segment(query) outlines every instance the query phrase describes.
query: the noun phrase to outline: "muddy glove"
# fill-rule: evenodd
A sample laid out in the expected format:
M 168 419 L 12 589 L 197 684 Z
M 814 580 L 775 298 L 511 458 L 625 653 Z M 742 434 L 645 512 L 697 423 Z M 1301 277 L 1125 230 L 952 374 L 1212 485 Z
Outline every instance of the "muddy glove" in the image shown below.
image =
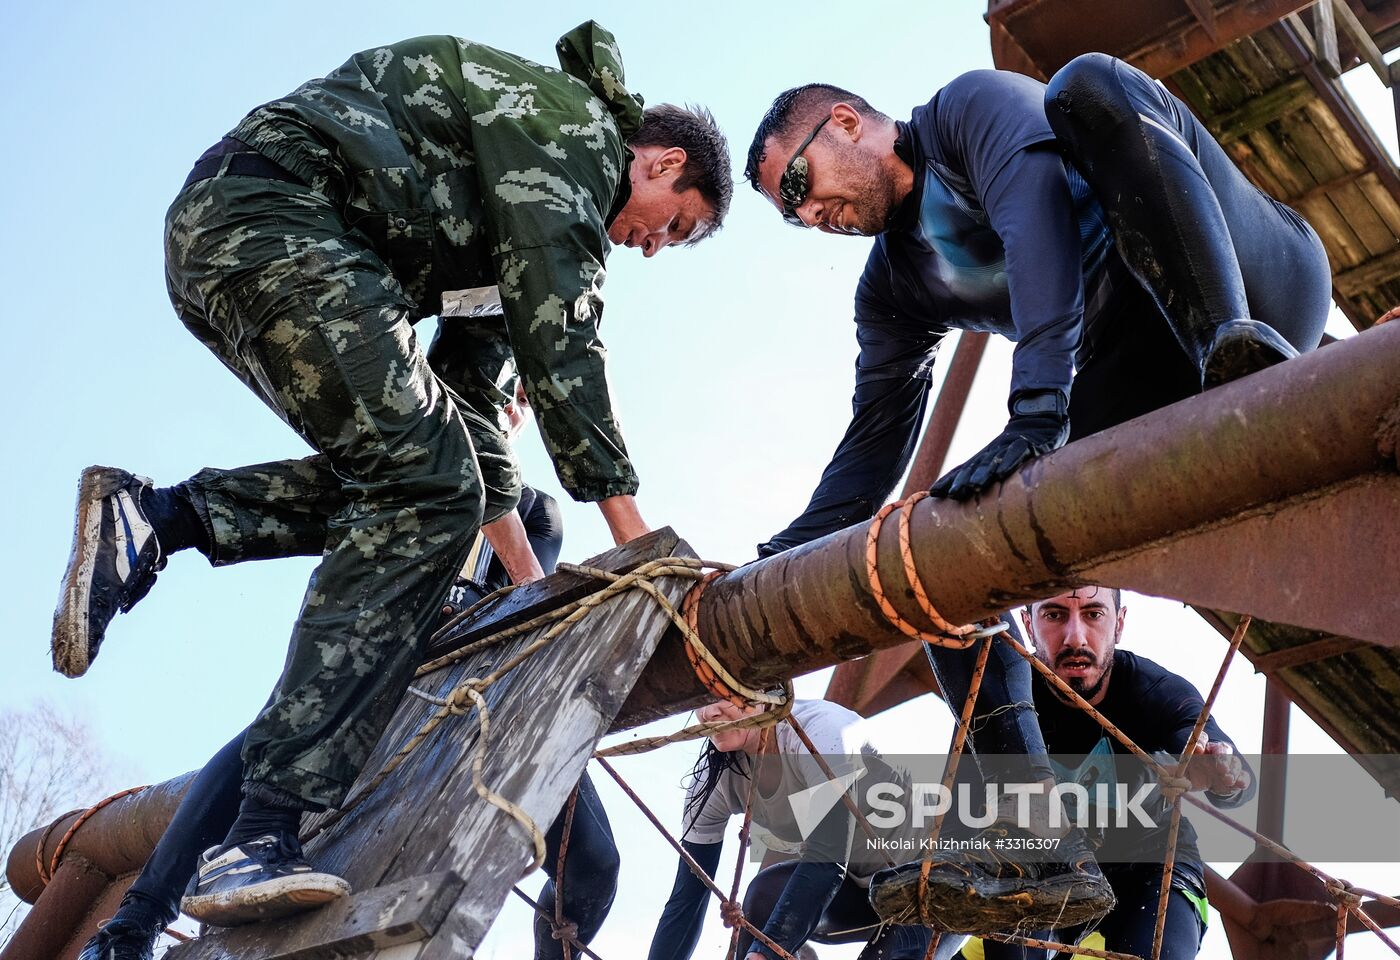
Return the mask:
M 1066 398 L 1057 390 L 1024 392 L 1013 396 L 1011 407 L 1012 416 L 1003 432 L 971 459 L 943 476 L 929 489 L 932 496 L 964 500 L 975 496 L 995 483 L 1008 477 L 1029 459 L 1052 451 L 1065 444 L 1069 434 L 1069 423 Z

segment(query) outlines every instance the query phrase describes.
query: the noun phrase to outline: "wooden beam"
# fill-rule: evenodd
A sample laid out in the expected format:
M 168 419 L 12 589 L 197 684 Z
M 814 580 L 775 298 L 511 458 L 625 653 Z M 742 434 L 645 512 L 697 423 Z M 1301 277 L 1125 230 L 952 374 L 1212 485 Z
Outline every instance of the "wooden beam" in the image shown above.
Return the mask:
M 1400 278 L 1400 243 L 1397 246 L 1356 266 L 1336 273 L 1333 280 L 1334 286 L 1350 297 L 1369 291 L 1387 282 Z
M 1300 205 L 1326 195 L 1333 191 L 1353 183 L 1358 179 L 1374 171 L 1372 166 L 1367 165 L 1360 168 L 1348 171 L 1337 177 L 1315 185 L 1294 196 L 1286 198 L 1281 202 L 1295 208 Z
M 347 815 L 325 814 L 304 821 L 305 830 L 325 829 L 307 842 L 307 856 L 318 867 L 344 877 L 359 894 L 339 906 L 343 910 L 257 925 L 269 950 L 288 943 L 300 929 L 299 952 L 262 954 L 228 946 L 246 934 L 239 930 L 218 931 L 202 939 L 200 951 L 178 960 L 205 960 L 234 956 L 244 960 L 317 960 L 350 956 L 410 957 L 414 960 L 454 960 L 472 956 L 534 850 L 523 826 L 478 795 L 472 772 L 481 733 L 477 708 L 444 720 L 393 772 L 357 805 L 353 799 L 439 708 L 411 694 L 404 698 L 350 794 L 353 803 Z M 589 758 L 672 622 L 652 598 L 638 590 L 616 595 L 484 690 L 491 730 L 480 777 L 489 789 L 513 802 L 542 831 L 546 831 L 584 771 Z M 380 928 L 361 917 L 357 905 L 363 897 L 394 896 L 406 883 L 418 898 L 447 899 L 399 945 L 365 945 L 362 939 Z M 445 697 L 468 677 L 483 677 L 542 637 L 548 625 L 511 639 L 415 680 L 414 686 L 435 697 Z M 517 607 L 494 614 L 489 607 L 472 629 L 491 632 L 545 605 L 600 588 L 602 581 L 555 573 Z M 669 529 L 601 555 L 594 565 L 615 572 L 666 556 L 695 556 Z M 668 602 L 678 606 L 693 580 L 665 576 L 654 583 Z M 443 879 L 448 873 L 462 879 L 449 892 Z M 353 941 L 350 947 L 334 946 L 341 938 Z
M 1392 84 L 1389 67 L 1386 63 L 1380 49 L 1345 0 L 1331 0 L 1335 19 L 1338 30 L 1348 38 L 1362 58 L 1371 68 L 1383 85 L 1388 87 Z
M 1252 659 L 1256 672 L 1271 675 L 1280 670 L 1294 668 L 1342 655 L 1360 648 L 1366 648 L 1372 646 L 1362 641 L 1339 637 L 1331 637 L 1261 655 Z
M 559 571 L 543 579 L 511 592 L 431 645 L 428 650 L 425 662 L 462 647 L 475 640 L 516 625 L 575 601 L 599 588 L 599 580 L 565 571 Z M 629 572 L 648 560 L 669 555 L 681 540 L 673 529 L 667 527 L 652 532 L 606 553 L 611 572 Z M 600 558 L 594 557 L 584 561 L 584 565 L 595 566 Z
M 1333 78 L 1339 77 L 1341 73 L 1333 0 L 1320 0 L 1312 7 L 1314 44 L 1319 64 L 1328 75 Z
M 1200 25 L 1213 43 L 1219 43 L 1219 32 L 1216 21 L 1216 13 L 1212 0 L 1186 0 L 1186 4 L 1192 15 Z
M 463 888 L 463 880 L 450 870 L 436 873 L 414 877 L 352 895 L 320 909 L 277 923 L 264 923 L 220 930 L 194 941 L 171 948 L 164 960 L 223 960 L 229 956 L 245 960 L 336 960 L 398 945 L 418 943 L 434 935 Z
M 1306 77 L 1297 76 L 1247 102 L 1239 108 L 1206 120 L 1206 125 L 1222 144 L 1238 139 L 1298 110 L 1315 97 L 1315 92 Z

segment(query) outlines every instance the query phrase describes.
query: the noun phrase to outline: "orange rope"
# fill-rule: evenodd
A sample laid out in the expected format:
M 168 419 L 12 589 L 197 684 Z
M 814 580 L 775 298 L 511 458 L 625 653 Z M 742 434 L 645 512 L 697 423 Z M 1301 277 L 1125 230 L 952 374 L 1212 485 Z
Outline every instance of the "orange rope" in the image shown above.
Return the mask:
M 896 501 L 882 507 L 872 520 L 867 535 L 865 557 L 867 574 L 872 594 L 881 612 L 895 627 L 911 638 L 949 649 L 968 649 L 983 636 L 1006 630 L 999 620 L 963 626 L 952 624 L 941 615 L 931 601 L 916 568 L 910 534 L 910 520 L 913 505 L 928 496 L 927 491 L 919 491 L 902 501 Z M 901 616 L 887 596 L 879 571 L 878 556 L 879 536 L 886 518 L 901 507 L 905 508 L 900 519 L 898 542 L 902 567 L 916 601 L 925 615 L 934 623 L 936 630 L 932 632 L 921 629 Z
M 729 687 L 689 640 L 687 637 L 682 644 L 686 657 L 697 677 L 708 692 L 718 700 L 726 701 L 742 709 L 751 705 L 750 701 Z M 692 631 L 699 636 L 698 613 L 700 597 L 709 584 L 725 571 L 715 570 L 706 574 L 687 592 L 682 602 L 682 612 Z
M 50 825 L 41 839 L 36 855 L 36 865 L 41 882 L 46 886 L 51 880 L 68 845 L 80 828 L 96 813 L 117 800 L 133 795 L 147 789 L 146 784 L 121 791 L 102 800 L 83 811 L 60 839 L 49 862 L 46 866 L 43 860 L 43 852 L 50 833 L 63 818 Z

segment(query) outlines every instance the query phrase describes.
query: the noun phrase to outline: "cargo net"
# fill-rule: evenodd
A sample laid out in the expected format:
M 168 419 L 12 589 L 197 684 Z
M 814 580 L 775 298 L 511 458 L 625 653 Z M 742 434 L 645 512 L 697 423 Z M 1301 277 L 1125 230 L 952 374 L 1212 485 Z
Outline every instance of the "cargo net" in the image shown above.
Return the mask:
M 703 687 L 717 699 L 763 710 L 736 720 L 694 724 L 668 735 L 637 739 L 597 750 L 593 757 L 677 852 L 700 883 L 719 900 L 725 925 L 732 928 L 730 955 L 744 930 L 783 960 L 797 959 L 744 916 L 739 895 L 753 814 L 753 778 L 749 785 L 734 876 L 726 894 L 624 780 L 609 760 L 642 753 L 736 729 L 760 729 L 767 738 L 778 723 L 788 724 L 828 779 L 838 779 L 792 712 L 792 684 L 769 690 L 753 689 L 735 678 L 704 644 L 698 631 L 698 602 L 707 586 L 733 566 L 668 556 L 622 574 L 587 566 L 560 564 L 558 569 L 599 580 L 603 586 L 578 600 L 476 641 L 418 668 L 419 678 L 507 640 L 544 629 L 540 635 L 485 676 L 466 678 L 444 697 L 411 686 L 409 692 L 437 708 L 363 788 L 301 837 L 306 842 L 341 820 L 387 779 L 443 722 L 473 713 L 479 728 L 472 778 L 479 796 L 519 822 L 531 840 L 532 858 L 527 874 L 543 864 L 547 850 L 542 830 L 520 807 L 491 789 L 481 776 L 490 745 L 490 715 L 483 691 L 561 636 L 573 625 L 619 594 L 636 590 L 647 593 L 681 631 L 687 657 Z M 971 625 L 954 625 L 938 614 L 919 575 L 910 545 L 910 507 L 929 494 L 922 492 L 884 507 L 870 524 L 865 552 L 866 570 L 873 598 L 891 624 L 913 640 L 945 648 L 978 650 L 969 693 L 960 711 L 943 782 L 945 791 L 952 785 L 968 738 L 974 709 L 993 642 L 1008 644 L 1054 687 L 1157 774 L 1163 795 L 1171 802 L 1171 816 L 1150 960 L 1160 959 L 1183 801 L 1188 802 L 1321 882 L 1336 907 L 1336 957 L 1343 958 L 1349 918 L 1353 917 L 1400 957 L 1400 946 L 1364 911 L 1364 899 L 1400 909 L 1400 900 L 1337 879 L 1190 794 L 1186 765 L 1196 749 L 1229 666 L 1248 629 L 1250 617 L 1241 619 L 1179 761 L 1166 766 L 1144 751 L 1011 636 L 999 619 Z M 577 927 L 563 912 L 565 867 L 577 790 L 566 801 L 555 879 L 554 910 L 549 912 L 515 885 L 514 892 L 548 921 L 568 960 L 577 952 L 594 960 L 603 959 L 579 939 Z M 886 519 L 897 511 L 899 559 L 915 600 L 935 629 L 929 632 L 901 617 L 887 596 L 879 572 L 879 536 Z M 1038 939 L 1003 931 L 984 931 L 982 938 L 1104 960 L 1149 960 L 1124 953 Z M 925 893 L 945 812 L 935 817 L 919 874 L 918 916 L 902 922 L 920 922 L 934 931 L 924 958 L 935 956 L 942 930 L 927 910 Z M 133 788 L 86 809 L 68 829 L 46 862 L 39 844 L 39 872 L 45 883 L 52 877 L 73 835 L 98 809 L 141 788 Z M 433 640 L 444 638 L 514 587 L 506 587 L 469 608 L 437 631 Z M 677 610 L 655 584 L 663 576 L 696 580 Z M 874 829 L 847 792 L 840 797 L 867 837 L 875 838 Z

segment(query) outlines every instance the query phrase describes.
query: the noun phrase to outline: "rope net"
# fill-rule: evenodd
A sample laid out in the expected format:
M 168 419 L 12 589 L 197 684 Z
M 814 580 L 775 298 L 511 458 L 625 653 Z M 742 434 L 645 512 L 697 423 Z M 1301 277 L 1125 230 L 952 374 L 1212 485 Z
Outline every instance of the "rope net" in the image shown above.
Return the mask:
M 317 837 L 354 811 L 446 720 L 476 712 L 478 738 L 472 761 L 472 782 L 479 796 L 518 822 L 528 837 L 531 857 L 524 876 L 544 864 L 546 843 L 540 827 L 518 805 L 491 789 L 482 774 L 490 743 L 490 711 L 483 693 L 512 670 L 551 645 L 571 627 L 613 598 L 633 590 L 647 594 L 680 631 L 687 659 L 701 684 L 714 697 L 742 708 L 760 707 L 762 711 L 734 720 L 698 723 L 665 735 L 636 739 L 597 750 L 592 756 L 680 856 L 697 879 L 719 900 L 725 925 L 732 928 L 731 955 L 743 930 L 783 960 L 796 959 L 744 916 L 739 894 L 753 811 L 752 780 L 747 799 L 733 881 L 727 896 L 640 798 L 609 761 L 707 737 L 724 730 L 759 729 L 766 739 L 778 723 L 787 723 L 827 777 L 837 777 L 794 716 L 791 682 L 772 689 L 755 689 L 739 680 L 704 644 L 698 630 L 698 608 L 705 588 L 734 566 L 680 557 L 665 557 L 621 574 L 593 567 L 560 563 L 558 569 L 601 581 L 603 585 L 582 598 L 475 641 L 421 666 L 414 677 L 421 678 L 516 637 L 543 631 L 484 677 L 468 676 L 442 696 L 411 685 L 409 693 L 436 708 L 369 781 L 337 810 L 302 834 L 303 843 Z M 1156 773 L 1172 808 L 1151 959 L 1159 960 L 1183 800 L 1195 806 L 1321 882 L 1337 907 L 1336 957 L 1342 958 L 1349 917 L 1354 917 L 1399 956 L 1400 948 L 1365 911 L 1363 899 L 1398 908 L 1400 900 L 1335 878 L 1187 792 L 1191 782 L 1184 776 L 1229 666 L 1248 629 L 1251 618 L 1242 617 L 1180 759 L 1166 767 L 1144 751 L 1008 633 L 1007 625 L 998 619 L 956 626 L 938 613 L 916 568 L 909 531 L 912 506 L 929 495 L 922 491 L 881 508 L 869 526 L 865 553 L 866 571 L 873 599 L 890 624 L 908 637 L 938 647 L 965 650 L 980 644 L 968 695 L 960 710 L 943 782 L 945 791 L 952 784 L 971 729 L 974 709 L 993 642 L 1006 643 L 1066 699 L 1090 716 L 1111 736 Z M 563 912 L 564 876 L 576 789 L 567 800 L 562 838 L 556 862 L 554 909 L 550 912 L 515 885 L 512 891 L 548 922 L 567 960 L 575 951 L 594 960 L 602 958 L 579 939 L 577 926 Z M 914 600 L 935 629 L 927 631 L 904 618 L 890 600 L 879 571 L 879 535 L 889 515 L 899 511 L 898 557 Z M 46 862 L 43 855 L 50 834 L 67 815 L 51 826 L 39 846 L 37 871 L 47 885 L 76 831 L 104 806 L 145 788 L 139 787 L 114 795 L 80 813 Z M 1149 960 L 1131 955 L 1022 936 L 1014 932 L 987 931 L 985 939 L 1109 960 Z M 925 960 L 933 958 L 941 935 L 924 902 L 935 849 L 946 811 L 935 816 L 919 876 L 919 922 L 934 930 Z M 431 639 L 439 641 L 516 588 L 512 585 L 483 598 L 440 628 Z M 654 582 L 668 576 L 696 581 L 677 609 Z M 866 836 L 875 837 L 874 829 L 847 791 L 840 797 Z

